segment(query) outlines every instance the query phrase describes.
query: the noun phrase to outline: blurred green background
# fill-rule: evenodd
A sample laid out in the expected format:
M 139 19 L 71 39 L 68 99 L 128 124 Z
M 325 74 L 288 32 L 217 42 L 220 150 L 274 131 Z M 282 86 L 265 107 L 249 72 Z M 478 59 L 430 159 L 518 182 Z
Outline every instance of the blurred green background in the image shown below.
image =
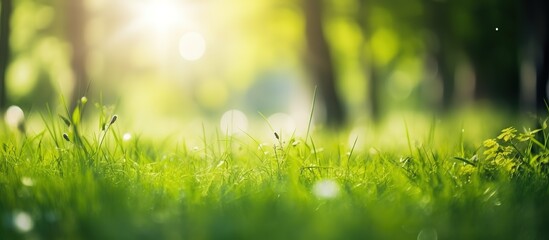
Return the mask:
M 392 113 L 405 111 L 441 114 L 473 106 L 486 106 L 515 114 L 532 113 L 544 108 L 547 80 L 547 3 L 543 0 L 389 0 L 308 0 L 296 1 L 190 0 L 184 1 L 154 0 L 2 0 L 0 43 L 1 104 L 3 108 L 13 104 L 21 106 L 25 111 L 41 111 L 46 105 L 71 107 L 85 94 L 91 101 L 112 105 L 130 126 L 142 129 L 143 133 L 170 133 L 177 126 L 190 126 L 194 129 L 207 119 L 218 121 L 227 110 L 236 109 L 251 121 L 261 118 L 259 112 L 297 130 L 306 129 L 314 91 L 317 86 L 315 122 L 332 127 L 352 125 L 368 122 L 373 124 L 387 120 Z

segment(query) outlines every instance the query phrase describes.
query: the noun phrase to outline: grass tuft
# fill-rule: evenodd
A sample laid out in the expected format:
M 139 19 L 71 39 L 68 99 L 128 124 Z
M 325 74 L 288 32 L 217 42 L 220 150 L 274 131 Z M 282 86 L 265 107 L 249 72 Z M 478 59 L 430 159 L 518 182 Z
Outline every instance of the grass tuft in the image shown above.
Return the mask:
M 346 133 L 315 131 L 313 138 L 310 132 L 315 101 L 305 136 L 294 135 L 287 139 L 270 127 L 278 143 L 265 145 L 253 132 L 227 136 L 216 129 L 214 136 L 206 136 L 206 127 L 202 124 L 202 136 L 185 136 L 200 138 L 199 146 L 187 146 L 185 140 L 163 139 L 148 139 L 138 136 L 127 138 L 120 133 L 121 119 L 108 108 L 96 103 L 99 127 L 88 127 L 94 121 L 83 121 L 86 101 L 82 99 L 73 113 L 55 114 L 47 106 L 47 113 L 41 116 L 45 129 L 37 133 L 28 132 L 27 137 L 18 138 L 7 132 L 0 132 L 0 239 L 231 239 L 511 239 L 546 239 L 549 233 L 545 227 L 549 218 L 549 172 L 548 127 L 544 118 L 537 129 L 507 127 L 489 139 L 470 139 L 464 137 L 463 126 L 446 126 L 432 121 L 424 144 L 413 137 L 406 121 L 401 136 L 403 146 L 376 146 L 371 139 L 354 138 L 351 145 L 339 138 Z M 460 131 L 459 136 L 444 136 L 451 133 Z

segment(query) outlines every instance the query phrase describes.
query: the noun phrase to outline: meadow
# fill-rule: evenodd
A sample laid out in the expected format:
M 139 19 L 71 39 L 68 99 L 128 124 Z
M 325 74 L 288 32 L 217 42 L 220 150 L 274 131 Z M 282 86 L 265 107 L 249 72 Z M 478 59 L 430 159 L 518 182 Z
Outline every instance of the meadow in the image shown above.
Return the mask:
M 548 147 L 549 131 L 545 118 L 495 130 L 500 115 L 484 115 L 461 126 L 458 116 L 422 122 L 424 128 L 416 128 L 410 120 L 386 126 L 371 133 L 364 129 L 367 138 L 350 136 L 349 130 L 333 131 L 310 124 L 303 135 L 283 134 L 274 130 L 268 134 L 269 140 L 261 139 L 258 133 L 252 131 L 234 135 L 226 134 L 215 127 L 203 125 L 202 134 L 187 136 L 178 140 L 141 137 L 124 133 L 119 125 L 129 120 L 98 108 L 93 118 L 85 122 L 82 115 L 86 102 L 84 98 L 74 112 L 53 112 L 39 113 L 44 128 L 34 133 L 25 132 L 23 119 L 7 120 L 2 126 L 0 156 L 0 239 L 421 239 L 546 239 L 549 235 L 549 153 Z M 189 144 L 186 139 L 200 139 L 199 145 Z M 397 127 L 396 135 L 387 134 Z

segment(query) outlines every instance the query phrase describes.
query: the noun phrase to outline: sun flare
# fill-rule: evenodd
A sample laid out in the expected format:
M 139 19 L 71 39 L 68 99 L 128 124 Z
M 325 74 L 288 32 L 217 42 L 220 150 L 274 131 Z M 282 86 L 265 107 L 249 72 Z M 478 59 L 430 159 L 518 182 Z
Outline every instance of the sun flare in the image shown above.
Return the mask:
M 182 14 L 175 3 L 168 1 L 151 1 L 150 3 L 144 4 L 139 5 L 137 12 L 141 23 L 146 26 L 158 31 L 165 31 L 171 29 L 178 24 L 182 16 Z

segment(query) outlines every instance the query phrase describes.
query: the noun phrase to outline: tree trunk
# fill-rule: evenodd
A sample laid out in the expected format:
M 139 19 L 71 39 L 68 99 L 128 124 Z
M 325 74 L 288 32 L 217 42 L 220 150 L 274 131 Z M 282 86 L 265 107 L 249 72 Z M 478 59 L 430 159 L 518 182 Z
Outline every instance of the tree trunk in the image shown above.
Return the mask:
M 538 113 L 547 113 L 547 108 L 546 104 L 549 104 L 547 101 L 547 92 L 549 77 L 549 37 L 545 36 L 543 41 L 543 45 L 541 50 L 543 51 L 543 55 L 540 63 L 539 63 L 536 80 L 536 92 L 537 90 L 536 97 L 536 102 Z
M 490 4 L 479 1 L 476 13 L 472 15 L 475 23 L 476 21 L 475 39 L 468 41 L 467 53 L 471 57 L 477 77 L 476 96 L 478 100 L 489 100 L 497 105 L 500 109 L 504 109 L 514 112 L 518 111 L 520 103 L 520 83 L 518 47 L 519 45 L 519 20 L 518 3 L 511 1 L 499 1 L 498 4 Z
M 537 68 L 536 79 L 536 105 L 538 113 L 542 115 L 546 115 L 549 111 L 547 107 L 548 94 L 549 70 L 549 29 L 546 28 L 549 24 L 549 4 L 544 0 L 534 1 L 533 7 L 538 8 L 535 12 L 537 16 L 535 18 L 538 18 L 534 24 L 537 25 L 539 42 L 540 51 L 542 55 L 538 61 L 536 68 Z M 534 18 L 533 16 L 529 15 L 527 17 Z
M 372 57 L 368 54 L 372 52 L 371 51 L 368 40 L 367 39 L 369 34 L 368 30 L 366 13 L 367 7 L 366 0 L 358 0 L 358 10 L 356 15 L 355 20 L 360 28 L 363 41 L 360 51 L 360 61 L 363 67 L 364 71 L 364 77 L 369 76 L 369 80 L 367 92 L 368 94 L 368 104 L 370 108 L 370 116 L 372 121 L 376 124 L 380 122 L 381 118 L 381 109 L 380 88 L 380 84 L 379 80 L 380 78 L 378 69 L 372 63 Z
M 6 86 L 6 72 L 8 65 L 10 57 L 10 48 L 9 44 L 10 34 L 10 22 L 12 10 L 12 0 L 1 0 L 0 25 L 0 110 L 5 109 L 7 105 Z
M 68 30 L 69 40 L 71 44 L 73 52 L 72 53 L 71 65 L 73 70 L 74 78 L 74 85 L 70 100 L 70 110 L 73 110 L 81 97 L 86 93 L 88 85 L 88 80 L 86 70 L 87 49 L 84 37 L 84 33 L 86 16 L 86 12 L 83 5 L 83 1 L 73 0 L 68 1 L 68 8 L 69 17 Z
M 449 109 L 453 105 L 454 93 L 454 80 L 451 69 L 448 68 L 451 64 L 447 61 L 449 52 L 451 48 L 449 41 L 451 39 L 449 31 L 448 21 L 446 21 L 448 4 L 436 1 L 438 2 L 430 2 L 430 15 L 431 17 L 428 22 L 436 38 L 435 43 L 431 50 L 435 59 L 437 68 L 437 76 L 442 83 L 442 102 L 438 104 L 438 110 L 445 111 Z
M 336 90 L 336 82 L 333 62 L 323 30 L 323 14 L 322 1 L 314 0 L 304 0 L 304 9 L 306 24 L 307 58 L 310 70 L 311 77 L 318 87 L 320 97 L 326 108 L 326 124 L 332 127 L 338 127 L 343 125 L 346 121 L 346 117 L 343 105 Z
M 519 14 L 520 22 L 519 45 L 521 60 L 521 95 L 523 111 L 528 112 L 536 111 L 540 115 L 547 115 L 546 103 L 547 99 L 547 92 L 549 77 L 549 29 L 546 28 L 549 23 L 549 6 L 546 0 L 522 0 L 520 5 Z

